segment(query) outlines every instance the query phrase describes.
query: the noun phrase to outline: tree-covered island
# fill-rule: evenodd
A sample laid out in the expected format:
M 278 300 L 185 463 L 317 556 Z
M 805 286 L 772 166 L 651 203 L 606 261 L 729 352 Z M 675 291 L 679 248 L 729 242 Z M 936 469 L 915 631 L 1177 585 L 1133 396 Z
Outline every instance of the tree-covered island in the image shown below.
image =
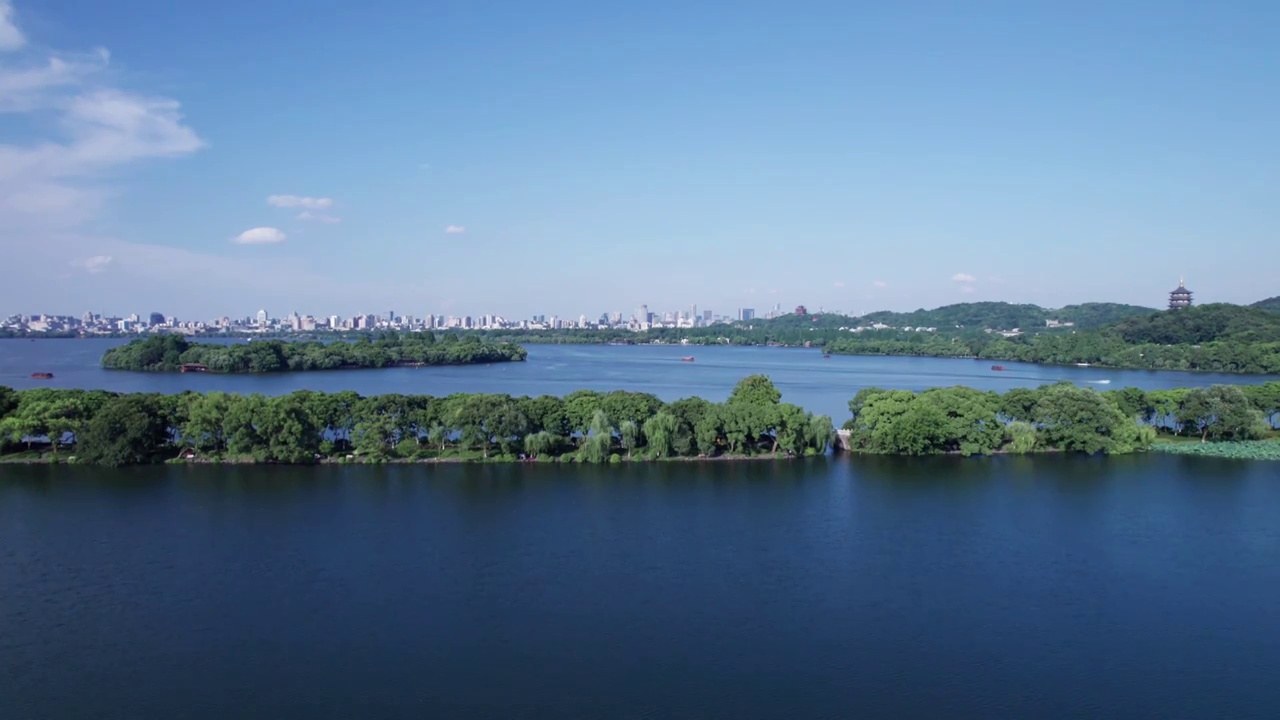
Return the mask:
M 115 466 L 146 463 L 175 458 L 217 462 L 307 463 L 323 461 L 510 461 L 528 459 L 599 463 L 674 458 L 790 457 L 822 454 L 835 436 L 831 419 L 782 402 L 780 393 L 765 376 L 744 378 L 722 404 L 691 397 L 668 403 L 649 393 L 577 391 L 565 396 L 513 397 L 505 394 L 461 393 L 443 397 L 395 395 L 362 397 L 353 392 L 326 393 L 303 391 L 278 397 L 217 392 L 170 395 L 48 389 L 14 391 L 0 387 L 0 452 L 21 460 L 38 446 L 49 460 L 74 456 L 77 462 Z
M 524 348 L 515 344 L 482 342 L 476 335 L 462 338 L 448 333 L 439 342 L 432 333 L 401 333 L 390 332 L 374 337 L 366 335 L 349 342 L 290 342 L 271 340 L 227 344 L 190 342 L 180 335 L 165 334 L 139 339 L 107 351 L 102 358 L 102 365 L 109 369 L 156 372 L 175 372 L 190 370 L 218 373 L 262 373 L 418 366 L 462 365 L 525 361 L 527 353 Z
M 222 393 L 134 394 L 44 388 L 18 391 L 0 387 L 0 459 L 11 461 L 64 461 L 115 466 L 164 461 L 250 463 L 510 461 L 523 460 L 594 463 L 678 459 L 786 458 L 822 454 L 835 439 L 831 420 L 782 401 L 780 391 L 763 375 L 752 375 L 738 384 L 724 403 L 692 397 L 666 403 L 650 393 L 578 391 L 565 396 L 516 397 L 494 394 L 456 394 L 445 397 L 302 392 L 276 397 Z M 903 455 L 981 455 L 1059 452 L 1122 454 L 1152 450 L 1280 460 L 1280 436 L 1274 428 L 1280 413 L 1280 381 L 1261 385 L 1151 391 L 1130 388 L 1101 392 L 1065 383 L 994 393 L 959 387 L 912 391 L 865 389 L 849 402 L 851 417 L 839 434 L 839 448 L 858 454 Z

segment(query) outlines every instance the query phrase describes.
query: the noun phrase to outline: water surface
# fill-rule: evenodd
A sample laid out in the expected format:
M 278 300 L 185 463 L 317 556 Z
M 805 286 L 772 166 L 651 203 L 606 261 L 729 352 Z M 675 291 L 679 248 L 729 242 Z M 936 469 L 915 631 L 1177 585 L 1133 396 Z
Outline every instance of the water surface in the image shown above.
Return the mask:
M 0 717 L 7 718 L 557 718 L 914 718 L 1273 717 L 1280 704 L 1280 522 L 1280 472 L 1275 465 L 1153 455 L 1103 459 L 1060 457 L 973 459 L 821 458 L 799 462 L 673 463 L 623 467 L 523 466 L 148 467 L 117 471 L 41 466 L 0 468 Z
M 860 389 L 871 386 L 917 390 L 933 387 L 959 385 L 999 391 L 1065 380 L 1101 389 L 1133 386 L 1148 389 L 1203 386 L 1215 383 L 1258 383 L 1277 377 L 1044 366 L 1004 362 L 1006 372 L 992 372 L 990 361 L 934 358 L 839 356 L 823 359 L 819 350 L 748 347 L 530 345 L 527 362 L 476 366 L 409 368 L 254 375 L 156 374 L 104 370 L 99 363 L 105 349 L 126 342 L 120 339 L 79 340 L 0 340 L 0 384 L 15 387 L 61 387 L 126 391 L 168 392 L 220 390 L 277 395 L 303 389 L 330 391 L 354 390 L 364 395 L 391 393 L 445 395 L 456 392 L 492 392 L 516 395 L 565 394 L 578 389 L 649 391 L 668 401 L 695 395 L 712 400 L 724 400 L 739 379 L 753 373 L 767 373 L 783 393 L 784 400 L 835 418 L 838 425 L 847 415 L 847 401 Z M 54 372 L 52 381 L 32 380 L 31 371 Z M 693 363 L 679 361 L 681 356 L 693 354 Z

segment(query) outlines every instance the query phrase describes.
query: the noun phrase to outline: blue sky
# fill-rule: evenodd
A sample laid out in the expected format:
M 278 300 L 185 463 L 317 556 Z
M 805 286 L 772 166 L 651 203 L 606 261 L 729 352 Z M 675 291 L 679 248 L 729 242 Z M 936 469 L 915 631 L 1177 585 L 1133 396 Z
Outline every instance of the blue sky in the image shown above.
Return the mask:
M 359 312 L 591 316 L 648 303 L 652 309 L 806 306 L 857 312 L 987 299 L 1059 305 L 1096 299 L 1158 305 L 1182 275 L 1201 301 L 1251 302 L 1280 291 L 1280 2 L 777 2 L 692 3 L 327 1 L 0 0 L 0 246 L 6 255 L 0 312 L 163 312 L 198 318 L 269 311 L 348 315 Z

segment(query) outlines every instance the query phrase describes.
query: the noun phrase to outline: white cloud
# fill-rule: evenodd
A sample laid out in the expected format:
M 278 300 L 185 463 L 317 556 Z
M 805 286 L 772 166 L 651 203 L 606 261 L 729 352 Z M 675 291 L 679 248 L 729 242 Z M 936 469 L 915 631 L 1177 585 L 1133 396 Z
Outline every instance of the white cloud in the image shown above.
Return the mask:
M 313 213 L 309 211 L 304 211 L 298 214 L 297 219 L 305 221 L 313 221 L 328 224 L 333 224 L 340 223 L 342 219 L 321 213 Z
M 118 87 L 109 69 L 110 53 L 104 49 L 69 53 L 29 44 L 15 23 L 11 1 L 0 0 L 0 51 L 8 51 L 0 58 L 0 113 L 14 117 L 0 137 L 0 250 L 8 259 L 5 281 L 0 287 L 0 306 L 29 300 L 61 303 L 75 294 L 114 290 L 112 282 L 89 278 L 112 268 L 112 279 L 121 267 L 122 254 L 111 249 L 107 241 L 77 234 L 78 226 L 95 218 L 114 194 L 125 191 L 120 171 L 144 159 L 180 157 L 203 147 L 203 141 L 185 122 L 176 100 L 139 93 Z M 53 266 L 40 260 L 55 249 L 79 273 L 67 273 L 67 265 Z M 23 253 L 30 247 L 42 247 L 42 253 Z M 136 286 L 129 286 L 128 292 L 140 292 Z
M 286 238 L 286 234 L 277 228 L 269 227 L 257 227 L 245 231 L 233 238 L 232 242 L 243 245 L 262 244 L 273 244 L 283 242 Z
M 466 232 L 466 228 L 464 226 L 454 225 L 448 225 L 444 230 L 445 233 L 450 234 L 463 234 Z
M 950 278 L 955 282 L 968 283 L 976 282 L 976 277 L 966 273 L 957 273 Z
M 38 108 L 43 104 L 57 103 L 58 99 L 52 92 L 57 89 L 83 85 L 94 74 L 107 69 L 110 57 L 106 49 L 98 49 L 95 53 L 79 56 L 50 56 L 42 63 L 32 63 L 20 68 L 0 68 L 0 112 L 28 112 Z
M 109 255 L 98 255 L 72 261 L 72 266 L 82 269 L 88 273 L 95 274 L 102 272 L 113 262 L 113 257 Z
M 0 214 L 6 218 L 10 212 L 23 216 L 43 216 L 46 220 L 62 226 L 70 220 L 82 220 L 86 206 L 97 206 L 107 189 L 98 182 L 117 167 L 142 159 L 180 156 L 202 148 L 204 142 L 184 123 L 177 101 L 126 92 L 97 82 L 96 74 L 105 68 L 110 55 L 101 50 L 92 61 L 66 61 L 53 56 L 35 68 L 14 69 L 0 65 L 0 112 L 41 115 L 36 127 L 59 127 L 60 139 L 34 139 L 22 144 L 0 144 Z
M 872 282 L 872 286 L 878 288 L 885 288 L 889 286 L 887 282 L 880 280 L 876 280 Z
M 837 281 L 833 284 L 835 288 L 844 288 L 846 284 L 842 281 Z
M 270 195 L 267 201 L 271 206 L 283 208 L 304 208 L 310 210 L 322 210 L 333 206 L 333 199 L 325 197 L 310 197 L 290 195 Z
M 9 0 L 0 0 L 0 50 L 8 51 L 17 50 L 25 45 L 26 39 L 13 21 L 13 11 Z

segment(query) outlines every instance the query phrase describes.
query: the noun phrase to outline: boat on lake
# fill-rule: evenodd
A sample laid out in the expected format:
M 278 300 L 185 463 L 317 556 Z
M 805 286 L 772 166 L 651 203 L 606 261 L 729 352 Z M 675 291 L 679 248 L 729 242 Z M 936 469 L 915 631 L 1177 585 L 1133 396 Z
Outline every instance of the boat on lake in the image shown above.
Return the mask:
M 1006 368 L 1002 365 L 994 365 L 990 367 L 992 371 L 1004 371 Z
M 54 377 L 53 373 L 47 372 L 33 372 L 30 377 L 33 379 L 53 379 Z
M 825 359 L 828 359 L 832 356 L 828 353 L 825 353 L 821 356 Z
M 685 356 L 680 358 L 681 361 L 686 362 L 693 362 L 695 358 L 692 356 Z

